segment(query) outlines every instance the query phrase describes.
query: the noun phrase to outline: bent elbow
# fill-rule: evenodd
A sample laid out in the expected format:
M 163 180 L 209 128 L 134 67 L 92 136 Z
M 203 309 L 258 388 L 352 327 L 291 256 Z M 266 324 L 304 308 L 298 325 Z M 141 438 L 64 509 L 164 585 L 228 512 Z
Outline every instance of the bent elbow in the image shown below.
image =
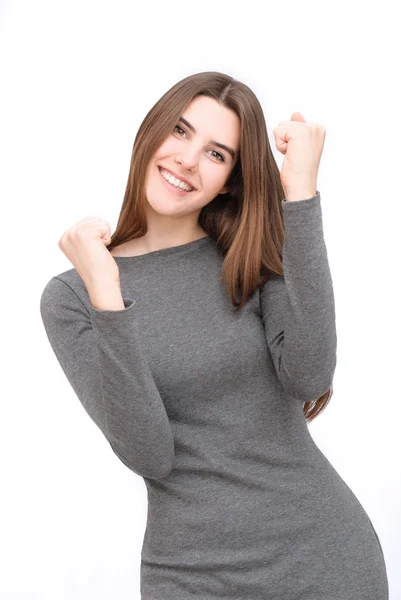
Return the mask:
M 162 458 L 160 457 L 151 461 L 150 460 L 142 461 L 138 458 L 134 460 L 129 460 L 118 450 L 116 446 L 109 442 L 112 449 L 115 454 L 126 467 L 139 476 L 150 479 L 162 479 L 168 476 L 173 469 L 175 453 L 174 452 L 174 446 L 170 453 Z
M 320 398 L 329 391 L 333 383 L 333 377 L 328 378 L 320 378 L 319 380 L 305 379 L 304 381 L 288 382 L 285 387 L 286 392 L 293 397 L 303 402 L 314 402 Z

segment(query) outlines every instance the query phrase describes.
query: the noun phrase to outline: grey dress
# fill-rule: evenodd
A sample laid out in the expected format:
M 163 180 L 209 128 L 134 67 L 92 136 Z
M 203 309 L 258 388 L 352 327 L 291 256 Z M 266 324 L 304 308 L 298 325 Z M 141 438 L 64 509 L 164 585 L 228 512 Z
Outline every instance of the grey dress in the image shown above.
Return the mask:
M 282 203 L 285 232 L 283 255 L 284 277 L 274 275 L 256 292 L 241 311 L 235 312 L 220 276 L 224 257 L 212 237 L 134 257 L 116 257 L 125 309 L 115 311 L 94 309 L 80 275 L 73 268 L 50 278 L 39 300 L 41 315 L 50 344 L 79 401 L 107 439 L 114 453 L 132 472 L 144 478 L 148 500 L 148 514 L 141 555 L 141 599 L 146 600 L 388 600 L 388 584 L 385 562 L 379 539 L 364 508 L 313 440 L 303 414 L 303 402 L 317 399 L 331 387 L 335 370 L 337 345 L 334 296 L 323 230 L 320 192 L 310 199 Z

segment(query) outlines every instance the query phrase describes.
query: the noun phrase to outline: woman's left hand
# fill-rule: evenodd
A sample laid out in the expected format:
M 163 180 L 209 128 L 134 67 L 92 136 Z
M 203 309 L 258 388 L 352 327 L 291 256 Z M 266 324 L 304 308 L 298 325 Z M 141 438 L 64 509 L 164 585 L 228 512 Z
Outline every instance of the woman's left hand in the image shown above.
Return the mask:
M 291 121 L 281 121 L 273 131 L 277 150 L 285 155 L 280 176 L 287 200 L 305 199 L 317 195 L 317 175 L 325 139 L 326 131 L 322 125 L 311 122 L 306 122 L 301 113 L 296 112 L 291 115 Z

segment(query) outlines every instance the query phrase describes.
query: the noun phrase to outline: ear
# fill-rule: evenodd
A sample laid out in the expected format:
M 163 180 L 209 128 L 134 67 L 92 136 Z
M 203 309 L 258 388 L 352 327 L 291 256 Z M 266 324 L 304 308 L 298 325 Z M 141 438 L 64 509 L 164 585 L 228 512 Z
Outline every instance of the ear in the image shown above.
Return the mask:
M 230 191 L 228 187 L 226 186 L 225 186 L 220 190 L 219 194 L 224 194 L 229 192 Z

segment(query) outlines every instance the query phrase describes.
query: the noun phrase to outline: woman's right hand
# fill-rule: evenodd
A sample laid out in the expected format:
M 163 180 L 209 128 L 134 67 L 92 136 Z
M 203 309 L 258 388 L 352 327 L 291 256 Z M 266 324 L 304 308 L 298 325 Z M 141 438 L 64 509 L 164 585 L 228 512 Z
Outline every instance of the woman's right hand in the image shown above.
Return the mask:
M 97 217 L 85 217 L 66 230 L 58 243 L 60 248 L 76 269 L 87 287 L 93 284 L 105 282 L 119 282 L 119 270 L 116 262 L 110 252 L 105 246 L 110 243 L 111 238 L 110 233 L 110 227 L 107 222 Z

